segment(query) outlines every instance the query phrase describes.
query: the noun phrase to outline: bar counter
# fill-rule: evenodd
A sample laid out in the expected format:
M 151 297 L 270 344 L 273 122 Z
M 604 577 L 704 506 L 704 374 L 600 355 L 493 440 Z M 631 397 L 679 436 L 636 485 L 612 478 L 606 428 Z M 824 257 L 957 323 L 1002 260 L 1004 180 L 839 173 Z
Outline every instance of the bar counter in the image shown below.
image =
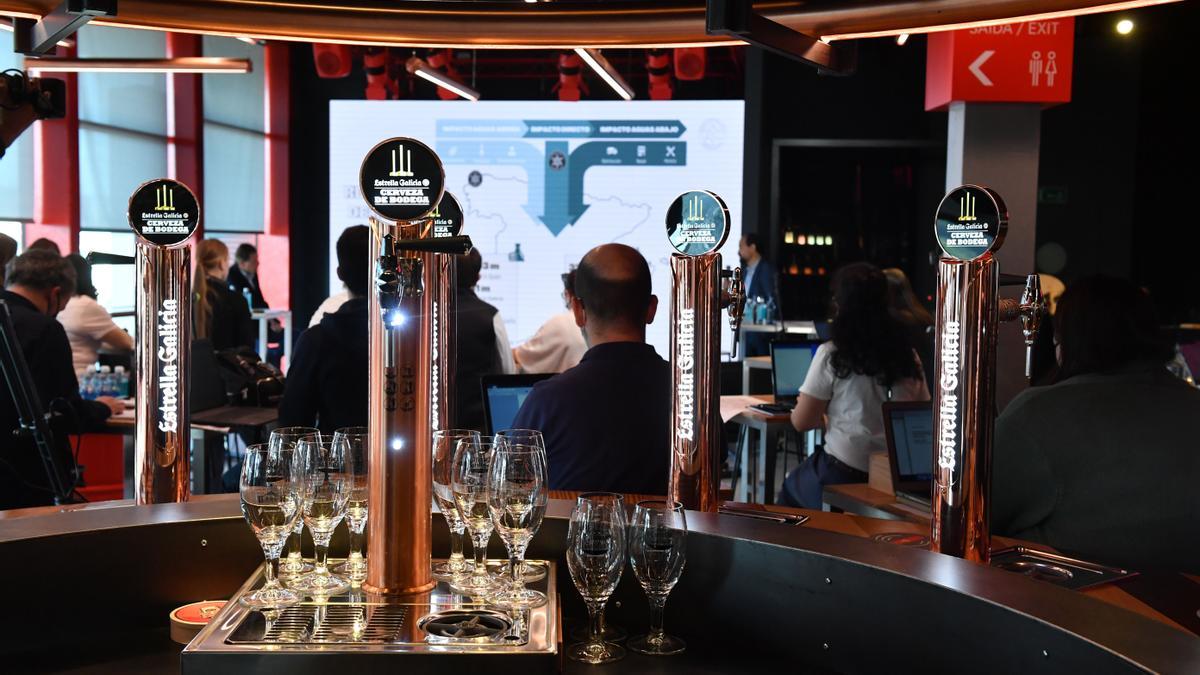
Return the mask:
M 842 514 L 803 512 L 812 519 L 799 527 L 728 515 L 689 512 L 688 555 L 684 575 L 667 603 L 666 629 L 688 641 L 689 651 L 680 657 L 652 658 L 632 654 L 626 660 L 600 668 L 564 661 L 565 672 L 764 672 L 785 668 L 790 672 L 1139 672 L 1200 673 L 1200 639 L 1111 585 L 1082 593 L 925 550 L 872 541 L 870 534 L 911 531 L 911 525 Z M 263 561 L 260 547 L 242 517 L 237 495 L 197 496 L 187 503 L 139 506 L 118 502 L 0 512 L 0 552 L 10 589 L 0 642 L 6 663 L 35 672 L 178 672 L 180 645 L 169 642 L 167 613 L 188 602 L 229 597 Z M 562 560 L 571 501 L 554 499 L 527 556 L 557 561 L 567 633 L 585 614 Z M 610 621 L 637 635 L 649 620 L 646 599 L 627 568 L 607 611 Z M 448 551 L 446 527 L 435 517 L 434 554 Z M 289 672 L 321 672 L 318 657 L 298 668 L 289 660 Z M 504 556 L 495 537 L 488 555 Z M 397 656 L 394 671 L 402 670 L 403 656 Z

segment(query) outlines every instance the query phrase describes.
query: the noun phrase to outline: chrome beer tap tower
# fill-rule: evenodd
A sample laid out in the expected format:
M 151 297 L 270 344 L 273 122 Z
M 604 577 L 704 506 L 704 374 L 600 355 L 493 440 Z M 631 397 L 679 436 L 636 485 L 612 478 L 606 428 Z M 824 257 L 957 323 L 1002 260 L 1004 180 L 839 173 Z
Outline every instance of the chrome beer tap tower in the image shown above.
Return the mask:
M 1028 275 L 1020 302 L 998 298 L 1001 279 L 995 254 L 1003 244 L 1008 222 L 1008 212 L 1000 196 L 990 188 L 967 184 L 950 191 L 939 205 L 934 231 L 943 252 L 938 264 L 935 333 L 935 377 L 933 397 L 934 477 L 930 550 L 987 564 L 990 553 L 990 527 L 991 461 L 995 414 L 996 337 L 999 321 L 1021 319 L 1026 347 L 1026 377 L 1032 376 L 1032 353 L 1044 307 L 1037 274 Z
M 669 498 L 682 503 L 685 508 L 712 512 L 718 510 L 719 467 L 722 457 L 721 417 L 719 412 L 720 312 L 724 307 L 729 309 L 735 354 L 744 298 L 739 267 L 729 274 L 728 288 L 723 288 L 722 258 L 718 251 L 729 235 L 729 212 L 719 195 L 706 191 L 691 191 L 678 196 L 667 212 L 667 235 L 675 251 L 671 256 L 672 291 L 670 309 L 670 364 L 672 375 L 671 449 L 672 459 L 668 490 Z
M 432 150 L 411 138 L 393 138 L 378 144 L 365 158 L 360 171 L 361 189 L 370 207 L 381 219 L 371 218 L 371 246 L 378 254 L 375 269 L 375 291 L 369 300 L 369 464 L 368 497 L 373 516 L 369 521 L 366 591 L 382 595 L 420 594 L 435 587 L 431 572 L 432 431 L 435 425 L 444 424 L 444 387 L 434 387 L 435 349 L 439 355 L 437 368 L 446 368 L 451 358 L 445 321 L 437 321 L 437 314 L 446 315 L 444 288 L 453 283 L 445 274 L 451 268 L 444 258 L 470 250 L 470 238 L 459 236 L 434 237 L 434 222 L 428 218 L 437 208 L 443 196 L 444 174 L 440 160 Z
M 157 179 L 140 185 L 129 200 L 128 218 L 136 239 L 136 375 L 134 485 L 135 503 L 144 504 L 187 501 L 190 496 L 190 425 L 188 399 L 190 381 L 191 313 L 191 256 L 190 241 L 199 224 L 199 206 L 196 197 L 183 183 L 169 179 Z

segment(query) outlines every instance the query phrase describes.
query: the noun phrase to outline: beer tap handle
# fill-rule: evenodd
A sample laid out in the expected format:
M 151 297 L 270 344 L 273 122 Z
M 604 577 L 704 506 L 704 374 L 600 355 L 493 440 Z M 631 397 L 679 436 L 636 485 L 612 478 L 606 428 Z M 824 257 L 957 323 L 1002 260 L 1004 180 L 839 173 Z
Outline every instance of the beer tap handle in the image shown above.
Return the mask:
M 396 255 L 393 235 L 385 234 L 382 238 L 381 245 L 376 265 L 376 277 L 375 282 L 381 316 L 385 326 L 391 325 L 399 308 L 401 292 L 401 280 L 397 269 L 398 263 Z
M 732 270 L 722 270 L 722 277 L 731 278 L 727 297 L 723 299 L 723 304 L 727 307 L 730 319 L 730 325 L 732 332 L 731 358 L 737 358 L 738 340 L 745 302 L 745 290 L 743 284 L 743 270 L 739 267 Z
M 1022 330 L 1026 346 L 1026 379 L 1032 379 L 1032 365 L 1034 345 L 1036 341 L 1045 309 L 1045 302 L 1041 292 L 1039 275 L 1031 274 L 1027 276 L 1026 285 L 1021 297 L 1021 314 Z

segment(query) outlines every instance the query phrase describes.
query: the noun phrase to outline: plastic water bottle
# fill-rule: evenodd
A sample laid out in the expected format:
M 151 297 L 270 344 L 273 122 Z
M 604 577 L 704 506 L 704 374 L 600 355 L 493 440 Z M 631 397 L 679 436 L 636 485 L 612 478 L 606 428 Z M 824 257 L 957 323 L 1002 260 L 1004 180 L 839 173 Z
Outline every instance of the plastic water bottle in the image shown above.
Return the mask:
M 113 396 L 113 379 L 110 366 L 101 366 L 96 394 L 98 396 Z
M 80 396 L 86 400 L 91 400 L 92 396 L 90 391 L 91 385 L 92 374 L 90 371 L 86 371 L 83 375 L 80 384 Z
M 129 397 L 129 376 L 123 366 L 115 366 L 115 372 L 116 386 L 114 395 L 123 399 Z
M 242 288 L 242 294 L 245 301 L 246 301 L 247 305 L 251 312 L 255 311 L 254 310 L 252 296 L 252 294 L 249 288 Z
M 743 321 L 746 323 L 752 324 L 756 323 L 757 317 L 756 305 L 755 298 L 747 298 L 745 304 Z

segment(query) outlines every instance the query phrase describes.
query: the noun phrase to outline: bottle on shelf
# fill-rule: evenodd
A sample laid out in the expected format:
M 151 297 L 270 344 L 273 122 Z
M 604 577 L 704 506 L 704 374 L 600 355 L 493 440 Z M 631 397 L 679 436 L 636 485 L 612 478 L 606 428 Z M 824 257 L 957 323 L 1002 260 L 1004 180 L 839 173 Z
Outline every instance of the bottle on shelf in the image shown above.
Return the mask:
M 123 399 L 129 397 L 129 378 L 128 374 L 123 366 L 116 366 L 114 376 L 116 380 L 115 396 Z
M 96 391 L 96 396 L 113 396 L 114 387 L 113 384 L 112 369 L 108 366 L 101 366 Z

